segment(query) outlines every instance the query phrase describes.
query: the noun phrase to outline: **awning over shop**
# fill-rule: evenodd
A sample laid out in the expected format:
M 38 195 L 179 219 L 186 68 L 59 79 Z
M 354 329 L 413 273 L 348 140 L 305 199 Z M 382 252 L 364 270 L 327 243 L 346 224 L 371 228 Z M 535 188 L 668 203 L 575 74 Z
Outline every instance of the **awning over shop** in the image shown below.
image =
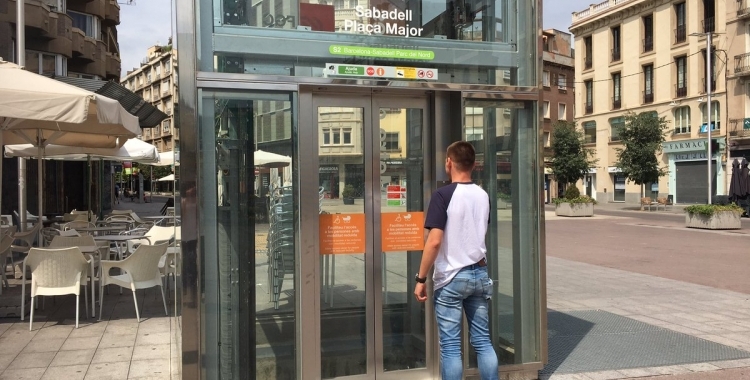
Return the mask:
M 118 83 L 99 80 L 57 76 L 54 76 L 53 79 L 108 97 L 117 101 L 130 113 L 139 118 L 139 124 L 141 128 L 152 128 L 157 126 L 169 116 L 147 102 L 142 98 Z

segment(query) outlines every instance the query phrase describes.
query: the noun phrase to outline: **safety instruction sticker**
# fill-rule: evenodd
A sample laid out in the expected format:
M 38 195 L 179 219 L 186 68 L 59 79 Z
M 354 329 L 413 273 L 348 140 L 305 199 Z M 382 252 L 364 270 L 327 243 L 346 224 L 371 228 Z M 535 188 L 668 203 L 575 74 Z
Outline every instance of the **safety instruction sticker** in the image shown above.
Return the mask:
M 319 242 L 320 254 L 358 254 L 365 253 L 366 238 L 365 225 L 365 218 L 364 214 L 324 214 L 319 216 Z
M 381 213 L 381 249 L 383 252 L 396 251 L 415 251 L 424 249 L 424 212 L 394 212 L 390 213 Z
M 438 79 L 438 69 L 407 67 L 381 66 L 369 65 L 358 65 L 327 63 L 324 71 L 326 75 L 331 76 L 364 77 L 395 79 L 423 80 L 434 81 Z

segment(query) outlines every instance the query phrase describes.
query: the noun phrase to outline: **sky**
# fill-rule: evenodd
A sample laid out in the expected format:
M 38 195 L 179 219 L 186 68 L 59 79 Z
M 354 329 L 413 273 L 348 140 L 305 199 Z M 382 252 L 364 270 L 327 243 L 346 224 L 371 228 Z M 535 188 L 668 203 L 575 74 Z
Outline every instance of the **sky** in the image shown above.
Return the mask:
M 118 27 L 118 35 L 122 64 L 122 76 L 126 75 L 127 71 L 139 67 L 141 61 L 146 55 L 147 49 L 156 44 L 166 44 L 171 33 L 172 25 L 170 21 L 172 17 L 171 9 L 173 0 L 132 0 L 132 5 L 126 5 L 127 0 L 119 0 L 121 8 L 121 23 Z M 572 12 L 586 9 L 593 0 L 544 0 L 543 7 L 544 29 L 553 28 L 567 32 L 570 25 Z
M 140 66 L 141 60 L 146 57 L 148 48 L 157 44 L 165 45 L 172 34 L 171 11 L 171 0 L 133 0 L 130 5 L 125 4 L 128 0 L 119 0 L 121 11 L 121 23 L 117 26 L 121 61 L 121 76 L 125 76 L 127 72 Z

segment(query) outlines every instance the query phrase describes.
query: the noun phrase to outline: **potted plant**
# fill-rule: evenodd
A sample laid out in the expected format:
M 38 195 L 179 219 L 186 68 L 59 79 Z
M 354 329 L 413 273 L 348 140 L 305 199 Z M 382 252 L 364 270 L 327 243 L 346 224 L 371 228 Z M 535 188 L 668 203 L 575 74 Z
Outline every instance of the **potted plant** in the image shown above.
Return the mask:
M 353 205 L 354 203 L 355 190 L 354 188 L 351 184 L 347 184 L 344 188 L 342 192 L 343 203 L 346 205 Z
M 556 215 L 570 217 L 589 217 L 594 215 L 594 204 L 596 204 L 595 200 L 587 196 L 581 196 L 580 192 L 576 186 L 572 185 L 565 190 L 564 198 L 556 198 L 552 200 L 556 206 L 555 211 Z
M 512 195 L 501 192 L 497 192 L 498 206 L 498 208 L 502 208 L 507 209 L 511 204 L 511 196 Z
M 691 228 L 710 229 L 714 230 L 727 229 L 741 229 L 741 216 L 744 209 L 733 203 L 728 205 L 710 204 L 704 204 L 687 206 L 684 210 L 686 214 L 686 227 Z

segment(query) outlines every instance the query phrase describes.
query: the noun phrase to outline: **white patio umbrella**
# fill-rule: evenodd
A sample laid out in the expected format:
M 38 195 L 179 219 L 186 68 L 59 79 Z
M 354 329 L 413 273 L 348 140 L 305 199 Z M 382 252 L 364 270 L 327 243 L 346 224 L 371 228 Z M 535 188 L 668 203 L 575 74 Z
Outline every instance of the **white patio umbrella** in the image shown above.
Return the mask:
M 54 143 L 58 145 L 94 147 L 115 147 L 124 143 L 126 139 L 136 136 L 140 131 L 138 118 L 130 114 L 116 101 L 107 97 L 27 71 L 12 63 L 0 60 L 0 147 L 4 144 L 31 144 L 38 148 L 38 157 L 44 157 L 43 150 L 45 146 Z M 23 205 L 19 203 L 20 228 L 24 228 L 26 223 L 26 211 Z M 39 218 L 43 215 L 42 198 L 42 186 L 38 186 L 39 208 Z M 21 177 L 23 173 L 19 170 L 19 198 L 24 197 L 21 184 L 26 181 Z M 38 181 L 42 184 L 42 166 L 39 158 Z M 3 175 L 0 168 L 0 182 Z
M 253 154 L 254 166 L 270 168 L 278 168 L 282 167 L 289 166 L 291 162 L 291 158 L 290 157 L 261 150 L 256 150 Z
M 175 179 L 175 175 L 173 174 L 171 174 L 164 177 L 158 179 L 156 180 L 161 182 L 165 181 L 174 181 Z
M 71 161 L 84 161 L 90 158 L 100 159 L 114 161 L 129 161 L 150 164 L 158 164 L 160 157 L 157 148 L 153 145 L 138 139 L 134 138 L 127 140 L 121 147 L 107 148 L 96 148 L 78 147 L 59 145 L 48 145 L 44 147 L 44 159 Z M 18 144 L 14 145 L 6 145 L 4 149 L 5 157 L 20 157 L 31 158 L 38 157 L 39 151 L 36 146 L 29 144 Z

